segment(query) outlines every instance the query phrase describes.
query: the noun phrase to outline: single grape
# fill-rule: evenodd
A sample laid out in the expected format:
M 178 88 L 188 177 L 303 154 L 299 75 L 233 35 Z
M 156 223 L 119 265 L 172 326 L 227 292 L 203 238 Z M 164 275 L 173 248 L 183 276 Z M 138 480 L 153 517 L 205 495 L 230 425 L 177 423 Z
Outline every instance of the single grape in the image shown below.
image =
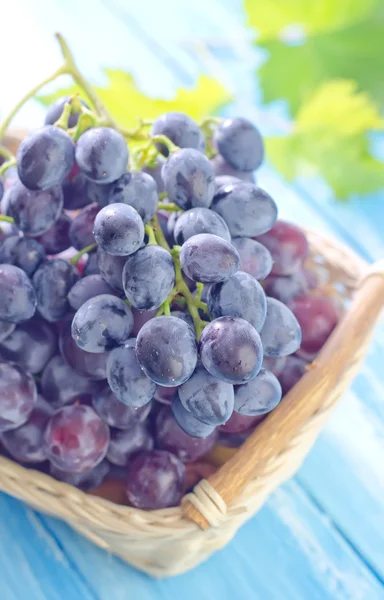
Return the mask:
M 171 410 L 168 406 L 162 406 L 156 417 L 155 424 L 155 438 L 156 446 L 162 449 L 174 453 L 183 463 L 190 463 L 200 459 L 212 449 L 217 440 L 217 430 L 213 430 L 206 438 L 199 438 L 193 437 L 184 431 L 178 424 Z
M 54 411 L 50 404 L 39 395 L 36 404 L 26 422 L 18 428 L 6 431 L 0 436 L 1 441 L 4 447 L 14 460 L 23 463 L 37 463 L 45 461 L 47 457 L 44 442 L 44 436 L 45 428 L 49 418 L 51 417 Z
M 218 427 L 219 432 L 222 434 L 229 434 L 231 435 L 236 434 L 241 434 L 248 433 L 252 432 L 256 425 L 262 420 L 263 416 L 251 416 L 243 415 L 239 413 L 234 411 L 230 419 L 225 424 Z M 220 443 L 222 442 L 221 435 L 220 436 Z
M 65 405 L 71 403 L 80 398 L 84 401 L 89 401 L 92 395 L 97 392 L 101 388 L 99 382 L 91 380 L 79 374 L 69 366 L 62 356 L 58 355 L 52 358 L 45 367 L 41 379 L 41 388 L 44 396 L 54 408 L 60 408 Z
M 226 316 L 214 320 L 206 326 L 202 333 L 200 341 L 200 352 L 202 363 L 211 375 L 222 381 L 229 383 L 238 384 L 246 383 L 255 377 L 260 370 L 263 358 L 263 350 L 259 334 L 247 321 L 239 318 Z
M 115 203 L 102 208 L 95 218 L 94 225 L 94 234 L 97 244 L 105 251 L 116 256 L 124 256 L 131 255 L 139 249 L 144 239 L 144 227 L 143 222 L 138 212 L 131 206 L 120 203 Z
M 79 278 L 78 272 L 74 266 L 66 261 L 61 259 L 52 259 L 45 262 L 38 268 L 33 277 L 33 284 L 36 292 L 37 302 L 37 307 L 40 315 L 50 322 L 58 321 L 64 317 L 70 308 L 67 296 L 70 290 Z
M 174 232 L 178 218 L 183 214 L 182 211 L 176 211 L 178 212 L 173 212 L 169 214 L 167 222 L 166 229 L 167 232 L 165 237 L 169 243 L 170 247 L 173 247 L 175 244 Z
M 124 138 L 120 133 L 113 129 L 104 127 L 90 129 L 84 132 L 80 137 L 77 143 L 76 150 L 76 161 L 80 171 L 86 175 L 88 179 L 97 183 L 110 183 L 116 181 L 124 172 L 127 166 L 129 154 L 126 142 Z
M 0 362 L 0 433 L 5 432 L 22 426 L 28 419 L 37 402 L 37 391 L 35 382 L 32 376 L 17 365 L 13 363 Z
M 179 318 L 167 316 L 154 317 L 144 325 L 138 334 L 136 344 L 136 354 L 140 365 L 145 374 L 154 382 L 165 387 L 175 387 L 181 385 L 192 375 L 197 363 L 197 352 L 195 336 L 190 327 Z
M 292 354 L 300 348 L 302 337 L 300 325 L 295 316 L 290 309 L 279 301 L 275 299 L 267 297 L 267 315 L 262 329 L 260 334 L 265 356 L 276 357 L 286 356 Z
M 262 138 L 257 128 L 248 120 L 244 118 L 239 117 L 235 118 L 228 118 L 218 125 L 214 132 L 213 140 L 220 154 L 234 169 L 247 172 L 256 170 L 262 162 L 264 157 L 264 147 Z
M 97 215 L 101 209 L 100 205 L 93 203 L 84 207 L 75 218 L 72 222 L 69 231 L 69 238 L 72 246 L 78 250 L 79 250 L 94 243 L 95 239 L 93 234 L 94 224 Z
M 272 372 L 277 378 L 283 369 L 288 358 L 288 357 L 284 356 L 280 357 L 274 357 L 264 356 L 263 361 L 262 367 L 267 370 Z
M 162 176 L 162 170 L 165 160 L 162 156 L 158 155 L 155 160 L 154 166 L 151 164 L 144 166 L 142 170 L 153 178 L 156 184 L 157 188 L 157 193 L 160 194 L 164 192 L 165 190 L 164 184 Z
M 169 200 L 184 210 L 200 206 L 208 208 L 211 205 L 215 189 L 214 173 L 212 165 L 206 156 L 197 150 L 187 148 L 174 152 L 164 165 L 162 172 L 165 187 Z
M 59 218 L 63 207 L 63 196 L 61 187 L 57 186 L 41 191 L 32 191 L 23 186 L 21 183 L 16 183 L 10 191 L 9 207 L 8 211 L 10 216 L 14 218 L 15 225 L 27 235 L 32 236 L 38 236 L 49 230 Z
M 302 335 L 301 350 L 309 354 L 314 354 L 320 351 L 326 341 L 338 323 L 339 317 L 338 311 L 334 303 L 330 297 L 326 296 L 313 296 L 305 295 L 294 298 L 290 305 L 292 311 L 298 321 L 302 331 Z
M 63 407 L 55 412 L 48 422 L 45 432 L 45 445 L 48 459 L 56 467 L 62 470 L 72 472 L 81 472 L 92 469 L 104 459 L 107 453 L 110 436 L 108 427 L 91 407 L 83 405 Z
M 88 257 L 87 261 L 84 267 L 82 275 L 83 275 L 83 279 L 84 278 L 91 275 L 101 274 L 100 273 L 98 265 L 98 254 L 96 253 L 91 253 Z
M 35 313 L 37 302 L 35 291 L 30 280 L 24 271 L 15 266 L 6 264 L 0 264 L 0 295 L 1 299 L 0 306 L 0 320 L 12 323 L 18 323 L 30 319 Z
M 203 134 L 197 123 L 186 114 L 179 112 L 169 112 L 162 115 L 155 120 L 152 126 L 152 135 L 164 135 L 170 139 L 174 144 L 180 148 L 192 148 L 204 153 L 205 149 L 205 139 Z M 167 146 L 161 142 L 156 144 L 157 148 L 164 156 L 168 156 L 169 152 Z
M 255 177 L 252 171 L 248 171 L 246 172 L 235 169 L 218 153 L 211 161 L 216 177 L 223 176 L 233 177 L 237 180 L 253 183 L 255 183 Z
M 178 391 L 179 398 L 184 408 L 192 414 L 198 420 L 206 424 L 216 426 L 225 423 L 230 417 L 234 408 L 234 392 L 233 385 L 226 383 L 215 378 L 207 371 L 201 363 L 198 363 L 196 368 L 190 379 L 181 385 Z
M 96 183 L 91 181 L 86 178 L 86 184 L 85 191 L 88 198 L 91 203 L 97 202 L 100 206 L 100 207 L 104 207 L 108 205 L 109 199 L 109 195 L 111 191 L 114 184 L 113 182 L 108 184 L 104 183 Z
M 225 187 L 229 185 L 237 184 L 238 183 L 242 180 L 235 176 L 229 175 L 217 175 L 215 178 L 215 184 L 216 188 L 215 195 L 217 194 L 220 189 Z M 251 182 L 253 182 L 253 179 L 251 179 Z
M 0 263 L 5 263 L 14 265 L 22 269 L 30 278 L 45 258 L 45 251 L 42 245 L 35 240 L 30 238 L 22 237 L 15 235 L 4 240 L 0 246 Z
M 41 244 L 47 253 L 47 254 L 52 255 L 58 254 L 69 248 L 71 244 L 69 237 L 69 230 L 72 222 L 68 215 L 63 212 L 49 230 L 37 237 L 37 241 Z
M 88 492 L 99 487 L 106 478 L 110 470 L 110 466 L 107 460 L 105 459 L 91 469 L 83 472 L 70 472 L 59 469 L 52 464 L 50 464 L 50 475 L 56 479 L 63 482 L 78 488 L 84 491 Z
M 132 207 L 136 210 L 145 224 L 150 221 L 156 212 L 158 201 L 158 195 L 156 182 L 149 174 L 138 171 L 134 171 L 130 173 L 124 173 L 114 184 L 109 196 L 109 204 L 119 203 L 123 203 Z
M 137 358 L 135 348 L 136 344 L 136 340 L 132 338 L 122 345 L 112 350 L 108 356 L 107 365 L 107 378 L 110 387 L 120 402 L 132 408 L 136 409 L 144 406 L 148 404 L 152 398 L 156 390 L 156 384 L 147 377 L 141 368 Z
M 309 363 L 301 357 L 294 355 L 287 357 L 287 358 L 284 366 L 278 377 L 282 388 L 283 395 L 287 394 L 305 374 L 309 366 Z
M 152 450 L 154 446 L 154 442 L 147 428 L 142 424 L 138 423 L 128 430 L 112 430 L 110 442 L 107 455 L 109 462 L 117 466 L 125 467 L 128 466 L 134 455 L 139 452 Z
M 78 347 L 71 335 L 71 327 L 72 315 L 63 322 L 61 329 L 59 339 L 59 344 L 60 352 L 67 363 L 78 373 L 91 380 L 106 380 L 106 364 L 108 353 L 100 353 L 96 354 L 87 352 Z
M 194 334 L 195 336 L 195 327 L 193 319 L 189 313 L 180 311 L 172 311 L 170 316 L 178 318 L 184 321 L 190 327 Z
M 252 275 L 256 280 L 263 280 L 268 276 L 272 269 L 273 261 L 270 253 L 265 246 L 252 239 L 243 237 L 232 238 L 232 244 L 238 252 L 240 257 L 240 270 Z
M 64 179 L 70 172 L 74 165 L 75 153 L 75 148 L 74 143 L 69 135 L 63 130 L 57 127 L 51 125 L 47 125 L 24 138 L 19 147 L 17 154 L 17 159 L 18 175 L 24 186 L 30 190 L 46 190 L 62 183 Z
M 219 189 L 213 200 L 212 209 L 222 216 L 228 227 L 232 237 L 250 237 L 259 236 L 272 228 L 276 221 L 277 217 L 277 207 L 274 201 L 265 191 L 253 184 L 245 182 L 241 182 L 236 184 Z
M 126 257 L 113 256 L 98 247 L 97 252 L 97 263 L 99 271 L 102 276 L 111 287 L 120 292 L 124 292 L 123 284 L 122 280 L 123 270 L 126 261 Z
M 197 207 L 189 210 L 182 214 L 176 221 L 174 229 L 174 237 L 177 244 L 182 245 L 190 238 L 195 235 L 204 233 L 207 234 L 213 234 L 229 242 L 232 240 L 227 226 L 224 220 L 215 212 L 207 208 L 201 207 Z
M 89 181 L 84 174 L 79 172 L 77 165 L 75 167 L 63 182 L 62 187 L 63 193 L 64 209 L 69 210 L 77 210 L 83 208 L 92 202 L 88 193 L 88 185 Z
M 315 275 L 311 271 L 304 269 L 300 269 L 290 276 L 276 276 L 272 275 L 268 276 L 264 283 L 264 288 L 267 295 L 281 301 L 285 304 L 289 304 L 295 297 L 305 295 L 311 289 L 315 289 L 317 286 L 317 280 Z
M 43 370 L 46 364 L 57 351 L 57 346 L 56 333 L 51 325 L 40 318 L 35 317 L 23 323 L 19 324 L 15 329 L 0 345 L 0 356 L 6 360 L 14 362 L 30 373 L 36 374 Z
M 78 310 L 86 301 L 94 297 L 102 294 L 117 295 L 117 294 L 102 277 L 101 275 L 97 274 L 95 275 L 91 275 L 84 277 L 75 283 L 68 294 L 68 299 L 69 303 L 74 310 Z
M 145 510 L 152 510 L 176 506 L 180 503 L 182 497 L 185 480 L 185 466 L 177 457 L 169 452 L 162 450 L 153 450 L 140 453 L 129 462 L 126 483 L 126 494 L 129 504 L 137 508 Z
M 16 324 L 9 322 L 4 321 L 0 321 L 0 343 L 4 341 L 14 330 L 16 326 Z
M 204 423 L 196 418 L 192 413 L 185 409 L 177 394 L 172 401 L 171 409 L 174 417 L 177 423 L 182 430 L 189 435 L 196 438 L 200 438 L 204 439 L 213 434 L 215 430 L 215 426 Z
M 127 258 L 123 271 L 123 283 L 125 294 L 131 304 L 136 308 L 140 310 L 152 310 L 161 306 L 168 297 L 175 284 L 175 270 L 173 260 L 169 252 L 160 246 L 152 245 L 143 248 Z
M 45 117 L 44 124 L 47 125 L 53 125 L 59 120 L 61 116 L 65 106 L 69 101 L 71 97 L 69 96 L 64 96 L 59 98 L 49 106 L 48 110 Z M 79 113 L 74 111 L 70 115 L 68 121 L 68 128 L 72 128 L 76 126 L 79 118 Z M 80 99 L 81 104 L 85 107 L 89 108 L 88 104 L 84 100 Z
M 273 260 L 272 274 L 280 276 L 292 275 L 301 268 L 308 255 L 309 251 L 308 242 L 305 235 L 301 229 L 294 225 L 281 220 L 278 220 L 270 230 L 257 237 L 257 241 L 263 244 L 271 253 Z
M 225 281 L 239 269 L 240 258 L 238 252 L 230 243 L 215 235 L 209 234 L 198 234 L 188 239 L 183 245 L 180 254 L 180 265 L 186 275 L 194 281 L 205 283 L 213 283 Z
M 263 289 L 256 279 L 247 273 L 240 271 L 231 276 L 227 281 L 213 284 L 208 291 L 208 309 L 211 317 L 214 319 L 225 316 L 239 317 L 249 322 L 259 333 L 262 328 L 266 317 L 266 297 Z
M 251 381 L 244 385 L 238 386 L 235 391 L 235 411 L 241 414 L 252 416 L 256 416 L 266 414 L 275 408 L 281 400 L 282 394 L 281 386 L 277 378 L 270 372 L 262 368 L 257 376 Z
M 5 221 L 1 221 L 0 226 L 0 244 L 6 239 L 11 236 L 17 235 L 21 234 L 20 233 L 16 226 L 12 223 L 10 223 Z M 3 214 L 7 214 L 4 210 L 3 212 L 2 210 Z
M 113 393 L 109 386 L 105 385 L 94 394 L 92 400 L 93 407 L 100 417 L 110 426 L 117 429 L 130 429 L 136 425 L 145 422 L 151 410 L 152 406 L 151 401 L 137 408 L 130 407 L 120 401 Z
M 88 352 L 98 353 L 108 351 L 112 349 L 129 338 L 131 332 L 133 327 L 133 316 L 131 311 L 124 301 L 110 294 L 102 294 L 86 301 L 78 310 L 75 315 L 72 322 L 72 336 L 79 347 Z
M 132 337 L 136 337 L 138 333 L 144 324 L 149 320 L 156 316 L 157 312 L 157 309 L 150 311 L 140 311 L 133 307 L 131 308 L 134 318 L 134 324 L 132 332 Z

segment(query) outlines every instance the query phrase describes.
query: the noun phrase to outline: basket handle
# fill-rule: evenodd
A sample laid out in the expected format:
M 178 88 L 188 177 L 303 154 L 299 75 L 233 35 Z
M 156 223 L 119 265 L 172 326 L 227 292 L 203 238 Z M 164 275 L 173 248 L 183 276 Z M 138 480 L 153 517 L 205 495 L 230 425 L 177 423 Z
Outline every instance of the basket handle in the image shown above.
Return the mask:
M 347 385 L 358 368 L 384 305 L 384 261 L 380 261 L 370 267 L 362 280 L 350 306 L 332 335 L 324 346 L 313 366 L 308 372 L 285 397 L 275 410 L 268 415 L 241 447 L 223 466 L 206 480 L 202 480 L 194 489 L 193 493 L 185 496 L 182 507 L 184 516 L 193 521 L 203 529 L 218 525 L 229 504 L 235 500 L 248 482 L 259 474 L 261 475 L 268 461 L 286 449 L 292 439 L 315 413 L 331 408 L 340 396 L 340 388 Z M 329 399 L 324 407 L 324 397 Z

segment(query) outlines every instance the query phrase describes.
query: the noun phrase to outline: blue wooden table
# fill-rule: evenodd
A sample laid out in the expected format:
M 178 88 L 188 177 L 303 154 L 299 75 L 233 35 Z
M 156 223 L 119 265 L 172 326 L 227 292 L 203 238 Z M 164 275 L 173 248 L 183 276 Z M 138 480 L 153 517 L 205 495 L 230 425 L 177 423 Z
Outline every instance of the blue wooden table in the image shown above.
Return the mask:
M 294 479 L 275 492 L 260 512 L 245 525 L 229 545 L 192 572 L 169 580 L 153 580 L 97 548 L 59 521 L 35 512 L 15 499 L 0 493 L 0 600 L 158 600 L 163 599 L 208 600 L 379 600 L 384 598 L 384 326 L 382 322 L 378 327 L 367 358 L 353 386 L 338 406 L 311 453 Z M 96 81 L 102 79 L 99 68 L 106 66 L 128 70 L 147 94 L 170 97 L 177 86 L 191 86 L 203 70 L 220 79 L 231 89 L 235 99 L 228 113 L 247 115 L 266 128 L 283 118 L 278 105 L 271 111 L 259 107 L 260 92 L 253 71 L 260 58 L 249 44 L 240 1 L 196 0 L 192 3 L 179 0 L 142 0 L 138 2 L 119 0 L 34 0 L 15 0 L 2 11 L 2 31 L 0 36 L 1 74 L 0 113 L 5 113 L 25 91 L 59 65 L 59 53 L 52 39 L 53 32 L 59 30 L 66 36 L 83 71 Z M 381 258 L 384 252 L 384 197 L 380 193 L 336 205 L 328 188 L 319 180 L 300 180 L 289 186 L 268 164 L 260 170 L 259 182 L 278 202 L 281 215 L 334 236 L 350 246 L 369 262 Z M 33 127 L 42 122 L 42 108 L 31 102 L 18 116 L 15 125 Z M 217 39 L 217 53 L 206 56 L 206 39 Z

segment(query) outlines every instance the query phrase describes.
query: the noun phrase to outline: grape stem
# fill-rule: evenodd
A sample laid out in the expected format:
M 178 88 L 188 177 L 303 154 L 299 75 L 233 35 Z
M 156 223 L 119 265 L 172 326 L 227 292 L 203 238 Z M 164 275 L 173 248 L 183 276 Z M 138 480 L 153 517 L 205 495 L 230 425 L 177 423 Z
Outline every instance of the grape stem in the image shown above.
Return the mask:
M 70 262 L 76 267 L 80 259 L 83 255 L 88 253 L 95 249 L 97 246 L 96 242 L 85 247 L 81 250 L 74 256 L 70 259 Z
M 182 210 L 176 205 L 177 204 L 171 203 L 159 202 L 158 205 L 158 209 L 164 210 L 170 212 L 177 212 Z
M 145 227 L 145 232 L 147 235 L 149 239 L 148 240 L 148 244 L 146 245 L 157 245 L 157 242 L 153 228 L 150 224 L 147 224 Z
M 0 146 L 0 156 L 6 159 L 7 161 L 10 160 L 14 157 L 10 151 L 7 148 Z
M 0 214 L 0 221 L 3 221 L 8 222 L 13 224 L 14 223 L 14 219 L 11 217 L 4 215 Z

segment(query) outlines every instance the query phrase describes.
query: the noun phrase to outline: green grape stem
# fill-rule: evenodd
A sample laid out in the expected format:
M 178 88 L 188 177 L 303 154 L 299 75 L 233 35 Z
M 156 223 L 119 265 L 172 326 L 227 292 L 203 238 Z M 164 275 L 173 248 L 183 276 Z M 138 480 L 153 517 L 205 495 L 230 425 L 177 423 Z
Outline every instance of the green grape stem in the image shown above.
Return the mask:
M 97 246 L 96 242 L 85 247 L 81 250 L 74 256 L 70 259 L 70 262 L 76 267 L 80 259 L 83 255 L 88 253 L 95 249 Z
M 177 205 L 173 203 L 159 202 L 158 205 L 158 209 L 164 210 L 170 212 L 176 212 L 183 211 Z
M 4 221 L 12 224 L 14 223 L 14 219 L 11 217 L 4 215 L 0 214 L 0 221 Z

